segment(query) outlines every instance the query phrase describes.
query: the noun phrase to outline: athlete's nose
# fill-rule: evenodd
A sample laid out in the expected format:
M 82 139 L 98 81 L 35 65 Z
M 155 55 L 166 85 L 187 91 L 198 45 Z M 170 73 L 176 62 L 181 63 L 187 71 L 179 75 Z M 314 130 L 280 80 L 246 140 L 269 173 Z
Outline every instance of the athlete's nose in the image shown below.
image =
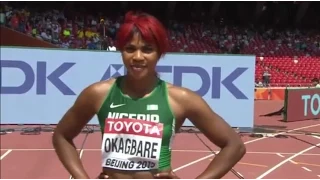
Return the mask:
M 137 50 L 134 55 L 133 58 L 134 61 L 140 61 L 144 60 L 143 53 L 142 54 L 141 50 Z

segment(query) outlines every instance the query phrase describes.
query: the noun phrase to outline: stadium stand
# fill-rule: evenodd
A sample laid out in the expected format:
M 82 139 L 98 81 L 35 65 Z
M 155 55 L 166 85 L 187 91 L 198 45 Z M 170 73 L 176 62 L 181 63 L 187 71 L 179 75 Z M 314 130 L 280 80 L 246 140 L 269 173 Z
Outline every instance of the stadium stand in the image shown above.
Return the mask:
M 271 28 L 261 31 L 256 28 L 227 25 L 223 26 L 216 26 L 214 22 L 205 23 L 196 21 L 183 23 L 176 21 L 170 21 L 168 31 L 170 39 L 170 52 L 232 54 L 255 54 L 257 58 L 256 61 L 256 79 L 257 85 L 263 81 L 262 75 L 267 68 L 271 75 L 270 86 L 306 86 L 310 85 L 311 79 L 320 77 L 320 35 L 319 30 L 311 31 L 293 29 L 277 30 Z M 55 9 L 42 11 L 32 11 L 27 8 L 14 8 L 3 2 L 1 10 L 1 28 L 9 28 L 26 36 L 49 43 L 55 47 L 62 48 L 66 48 L 115 51 L 117 49 L 113 46 L 115 34 L 121 22 L 121 15 L 117 18 L 107 18 L 104 16 L 94 16 L 87 14 L 80 16 L 75 15 L 72 19 L 67 19 L 64 12 Z

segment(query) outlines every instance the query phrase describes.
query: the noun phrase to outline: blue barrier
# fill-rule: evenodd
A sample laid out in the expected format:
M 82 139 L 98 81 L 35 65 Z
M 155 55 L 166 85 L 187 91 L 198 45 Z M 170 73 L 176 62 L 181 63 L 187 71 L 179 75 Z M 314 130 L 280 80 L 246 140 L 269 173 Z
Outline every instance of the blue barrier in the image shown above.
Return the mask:
M 73 103 L 80 92 L 87 86 L 95 82 L 117 76 L 125 73 L 125 69 L 122 64 L 121 55 L 119 52 L 100 52 L 77 50 L 63 50 L 23 48 L 1 47 L 1 124 L 56 124 L 61 118 L 66 111 Z M 254 107 L 254 80 L 255 56 L 210 55 L 190 54 L 176 54 L 167 54 L 164 58 L 159 61 L 157 68 L 161 78 L 176 85 L 185 87 L 195 91 L 204 98 L 211 108 L 226 120 L 232 127 L 253 127 Z M 90 122 L 90 124 L 99 124 L 95 116 Z M 183 126 L 193 126 L 191 122 L 187 120 Z

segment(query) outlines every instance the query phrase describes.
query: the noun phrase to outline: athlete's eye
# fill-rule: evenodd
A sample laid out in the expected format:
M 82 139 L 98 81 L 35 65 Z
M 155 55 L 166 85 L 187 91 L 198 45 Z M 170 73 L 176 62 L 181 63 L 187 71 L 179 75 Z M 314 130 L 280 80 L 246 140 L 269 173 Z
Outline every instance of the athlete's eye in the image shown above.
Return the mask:
M 125 51 L 128 53 L 132 53 L 137 49 L 135 47 L 131 46 L 127 46 L 126 48 L 125 46 Z
M 147 53 L 151 53 L 155 50 L 150 46 L 146 46 L 142 48 L 142 52 Z

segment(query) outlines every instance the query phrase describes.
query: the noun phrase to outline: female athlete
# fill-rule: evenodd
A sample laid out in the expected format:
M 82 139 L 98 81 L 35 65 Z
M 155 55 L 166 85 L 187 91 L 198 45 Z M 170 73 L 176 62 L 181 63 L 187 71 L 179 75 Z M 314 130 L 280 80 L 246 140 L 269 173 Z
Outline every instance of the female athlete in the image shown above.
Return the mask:
M 154 178 L 169 179 L 179 179 L 172 170 L 171 161 L 171 145 L 174 135 L 182 125 L 187 117 L 209 140 L 221 148 L 220 152 L 197 178 L 202 179 L 214 179 L 223 177 L 245 154 L 245 147 L 240 138 L 224 120 L 215 113 L 211 109 L 203 99 L 191 90 L 173 85 L 162 80 L 157 76 L 156 67 L 158 61 L 166 52 L 168 45 L 167 34 L 165 29 L 157 19 L 149 14 L 128 12 L 117 34 L 117 47 L 120 51 L 127 71 L 126 75 L 92 84 L 83 90 L 73 105 L 66 113 L 57 126 L 53 135 L 53 145 L 61 162 L 74 178 L 89 178 L 82 164 L 74 145 L 73 140 L 94 115 L 97 115 L 101 128 L 102 135 L 101 150 L 101 163 L 102 169 L 101 178 L 124 179 L 150 179 Z

